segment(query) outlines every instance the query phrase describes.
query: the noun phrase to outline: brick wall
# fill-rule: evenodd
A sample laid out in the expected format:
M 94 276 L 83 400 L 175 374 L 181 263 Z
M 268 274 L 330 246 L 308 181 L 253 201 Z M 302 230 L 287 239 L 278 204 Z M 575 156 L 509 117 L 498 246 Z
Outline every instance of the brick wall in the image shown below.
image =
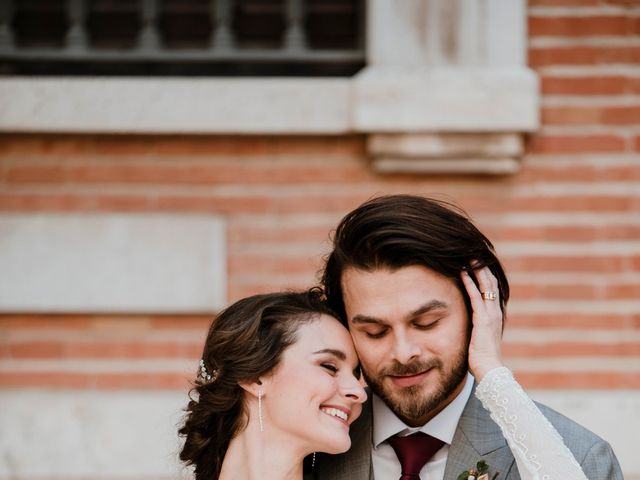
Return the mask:
M 329 245 L 327 235 L 343 214 L 375 194 L 411 193 L 451 199 L 462 205 L 496 244 L 513 285 L 504 353 L 526 388 L 539 390 L 638 391 L 640 380 L 640 3 L 630 0 L 530 0 L 530 64 L 542 77 L 542 127 L 529 138 L 521 172 L 512 176 L 380 176 L 370 171 L 362 136 L 312 137 L 1 135 L 0 140 L 0 212 L 191 212 L 224 216 L 228 223 L 228 301 L 257 292 L 312 285 Z M 0 388 L 17 391 L 36 387 L 52 391 L 112 391 L 165 390 L 184 392 L 195 369 L 211 312 L 194 315 L 93 315 L 89 313 L 70 315 L 0 315 Z

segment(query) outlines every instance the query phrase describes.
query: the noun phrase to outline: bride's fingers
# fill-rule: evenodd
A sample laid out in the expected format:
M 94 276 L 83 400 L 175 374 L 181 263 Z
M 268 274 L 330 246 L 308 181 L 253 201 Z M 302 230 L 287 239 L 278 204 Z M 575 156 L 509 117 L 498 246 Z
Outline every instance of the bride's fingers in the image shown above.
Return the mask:
M 487 266 L 471 272 L 464 271 L 461 277 L 470 299 L 473 312 L 472 317 L 473 328 L 469 348 L 469 366 L 476 379 L 481 380 L 488 371 L 498 366 L 502 365 L 501 354 L 502 317 L 498 295 L 497 281 Z M 477 287 L 470 275 L 475 275 L 478 285 Z M 492 295 L 487 295 L 488 292 L 495 292 L 495 299 L 491 300 Z M 485 292 L 485 298 L 483 298 L 482 292 Z M 471 268 L 475 267 L 472 263 Z
M 462 272 L 461 277 L 463 283 L 469 296 L 470 301 L 473 312 L 472 319 L 473 324 L 475 324 L 477 319 L 478 315 L 482 315 L 485 311 L 485 306 L 480 292 L 478 288 L 472 279 L 470 273 L 466 270 Z
M 478 289 L 484 305 L 487 311 L 493 314 L 500 313 L 500 318 L 502 314 L 500 306 L 499 289 L 497 280 L 491 271 L 487 266 L 474 271 L 479 287 Z

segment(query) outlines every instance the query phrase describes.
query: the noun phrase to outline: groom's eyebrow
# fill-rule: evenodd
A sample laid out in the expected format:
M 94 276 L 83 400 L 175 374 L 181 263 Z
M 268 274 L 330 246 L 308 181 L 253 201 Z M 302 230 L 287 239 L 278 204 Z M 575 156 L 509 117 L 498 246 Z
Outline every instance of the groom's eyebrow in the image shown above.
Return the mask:
M 448 305 L 444 302 L 437 300 L 433 300 L 428 302 L 420 307 L 409 314 L 407 316 L 408 319 L 413 319 L 432 312 L 434 311 L 446 309 L 448 308 Z
M 334 356 L 340 360 L 345 361 L 346 359 L 346 355 L 343 351 L 334 349 L 327 348 L 329 349 L 323 349 L 312 353 L 317 354 L 329 354 Z
M 446 309 L 448 308 L 447 303 L 437 300 L 432 300 L 427 302 L 408 314 L 405 320 L 412 320 L 423 315 L 436 311 Z M 351 319 L 351 323 L 356 324 L 364 324 L 387 325 L 387 322 L 379 318 L 361 314 L 357 314 Z
M 357 324 L 387 324 L 383 320 L 378 318 L 360 314 L 354 316 L 351 320 L 352 323 Z

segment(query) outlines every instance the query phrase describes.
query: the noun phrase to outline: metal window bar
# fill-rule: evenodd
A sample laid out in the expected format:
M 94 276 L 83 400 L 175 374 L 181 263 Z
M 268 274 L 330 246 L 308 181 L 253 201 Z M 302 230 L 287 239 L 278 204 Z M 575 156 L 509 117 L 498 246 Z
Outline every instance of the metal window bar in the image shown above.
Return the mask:
M 304 20 L 305 0 L 282 0 L 286 30 L 281 48 L 260 48 L 256 47 L 242 48 L 236 45 L 232 25 L 232 17 L 237 0 L 209 0 L 209 10 L 213 27 L 210 42 L 202 48 L 189 48 L 169 49 L 161 42 L 157 16 L 164 0 L 139 0 L 139 9 L 142 21 L 136 48 L 93 48 L 88 40 L 87 14 L 92 0 L 65 0 L 69 28 L 62 46 L 52 46 L 20 47 L 14 41 L 15 34 L 11 19 L 18 1 L 0 0 L 0 61 L 45 61 L 138 62 L 142 61 L 165 62 L 286 62 L 334 62 L 365 62 L 363 21 L 365 0 L 358 1 L 358 31 L 353 48 L 319 49 L 309 48 L 305 39 L 306 34 Z

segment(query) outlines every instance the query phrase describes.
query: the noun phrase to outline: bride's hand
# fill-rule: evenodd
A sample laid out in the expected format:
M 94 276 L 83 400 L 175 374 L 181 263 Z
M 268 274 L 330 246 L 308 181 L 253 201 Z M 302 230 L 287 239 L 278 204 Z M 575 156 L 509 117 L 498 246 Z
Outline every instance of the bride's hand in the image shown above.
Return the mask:
M 461 272 L 462 281 L 469 295 L 473 312 L 472 319 L 473 325 L 469 350 L 469 367 L 477 382 L 481 381 L 485 375 L 492 369 L 503 365 L 501 352 L 502 330 L 502 317 L 497 280 L 488 267 L 473 270 L 473 263 L 471 267 L 472 272 L 465 271 Z M 470 276 L 474 274 L 478 282 L 479 288 L 474 283 Z

